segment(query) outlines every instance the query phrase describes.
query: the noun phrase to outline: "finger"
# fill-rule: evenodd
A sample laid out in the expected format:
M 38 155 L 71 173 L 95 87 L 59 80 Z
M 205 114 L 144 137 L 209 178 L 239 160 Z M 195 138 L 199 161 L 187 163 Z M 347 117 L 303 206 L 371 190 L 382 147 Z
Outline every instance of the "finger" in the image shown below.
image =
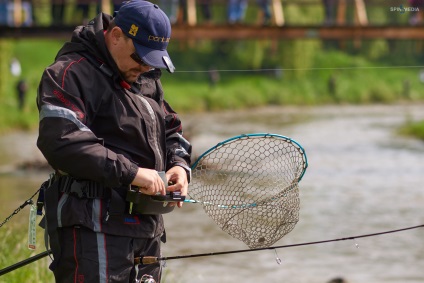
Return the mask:
M 148 189 L 141 187 L 139 187 L 138 190 L 140 193 L 147 194 L 151 194 L 151 193 Z
M 180 191 L 182 189 L 182 185 L 178 183 L 171 185 L 168 186 L 167 190 L 170 191 Z

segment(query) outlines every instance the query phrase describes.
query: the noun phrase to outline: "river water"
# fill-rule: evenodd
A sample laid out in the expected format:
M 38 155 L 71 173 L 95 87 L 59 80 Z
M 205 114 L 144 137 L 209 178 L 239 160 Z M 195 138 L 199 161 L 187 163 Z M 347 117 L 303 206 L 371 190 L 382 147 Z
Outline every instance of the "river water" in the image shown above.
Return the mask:
M 309 166 L 300 184 L 300 220 L 294 229 L 273 246 L 278 246 L 345 238 L 349 240 L 279 249 L 184 259 L 169 260 L 165 262 L 165 282 L 224 282 L 323 283 L 340 276 L 350 283 L 424 283 L 424 228 L 420 228 L 377 236 L 352 239 L 356 236 L 394 230 L 424 224 L 424 142 L 398 136 L 396 128 L 407 120 L 424 119 L 424 105 L 373 106 L 283 107 L 231 112 L 186 115 L 182 116 L 196 156 L 223 140 L 239 134 L 259 132 L 269 132 L 291 137 L 304 147 L 308 158 Z M 168 241 L 164 246 L 164 257 L 247 249 L 246 245 L 221 231 L 206 214 L 200 204 L 185 204 L 182 208 L 165 215 Z M 42 158 L 35 146 L 36 133 L 18 133 L 0 138 L 0 196 L 1 216 L 5 215 L 34 193 L 40 182 L 46 178 L 47 173 L 20 171 L 13 170 L 13 166 L 23 161 Z M 277 264 L 277 258 L 281 259 L 281 264 Z

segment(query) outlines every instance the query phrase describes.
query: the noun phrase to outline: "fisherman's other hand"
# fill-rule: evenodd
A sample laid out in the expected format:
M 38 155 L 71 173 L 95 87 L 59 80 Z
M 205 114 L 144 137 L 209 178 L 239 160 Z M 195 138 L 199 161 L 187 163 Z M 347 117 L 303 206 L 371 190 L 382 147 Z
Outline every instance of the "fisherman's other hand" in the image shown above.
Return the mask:
M 166 177 L 168 181 L 168 186 L 167 190 L 170 191 L 180 191 L 182 196 L 187 196 L 188 186 L 187 172 L 180 166 L 174 166 L 166 172 Z M 177 202 L 178 207 L 182 207 L 183 202 Z M 170 205 L 175 205 L 175 203 L 171 203 Z

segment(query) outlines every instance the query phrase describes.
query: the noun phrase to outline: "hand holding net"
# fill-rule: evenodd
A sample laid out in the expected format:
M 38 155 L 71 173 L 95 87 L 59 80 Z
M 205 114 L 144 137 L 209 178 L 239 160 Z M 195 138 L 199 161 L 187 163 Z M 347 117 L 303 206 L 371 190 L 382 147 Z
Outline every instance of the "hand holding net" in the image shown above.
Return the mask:
M 205 211 L 223 231 L 245 243 L 250 248 L 269 247 L 293 229 L 299 219 L 299 198 L 298 183 L 301 179 L 307 167 L 307 160 L 304 150 L 298 143 L 291 139 L 283 136 L 272 134 L 249 134 L 235 137 L 222 142 L 205 152 L 192 166 L 192 181 L 189 191 L 189 196 L 202 204 Z

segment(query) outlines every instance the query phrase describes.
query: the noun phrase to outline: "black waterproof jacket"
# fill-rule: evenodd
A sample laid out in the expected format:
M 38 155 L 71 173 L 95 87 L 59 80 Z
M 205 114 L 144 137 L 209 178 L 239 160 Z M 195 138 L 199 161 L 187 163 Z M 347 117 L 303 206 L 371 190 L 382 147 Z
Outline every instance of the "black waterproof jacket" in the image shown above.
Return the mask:
M 119 207 L 125 206 L 125 194 L 139 167 L 165 171 L 176 165 L 183 167 L 190 175 L 190 161 L 191 145 L 183 138 L 181 122 L 176 114 L 164 100 L 162 88 L 159 78 L 161 74 L 160 70 L 154 70 L 141 77 L 137 83 L 130 85 L 122 80 L 117 67 L 105 45 L 104 33 L 110 22 L 111 16 L 101 13 L 86 26 L 80 26 L 75 29 L 71 41 L 66 43 L 58 53 L 54 63 L 45 69 L 38 89 L 37 104 L 40 112 L 39 133 L 37 145 L 51 166 L 56 170 L 80 180 L 90 180 L 115 191 L 111 198 L 95 199 L 87 199 L 66 195 L 59 199 L 58 210 L 58 227 L 82 225 L 97 231 L 116 235 L 142 237 L 153 237 L 163 233 L 163 221 L 161 215 L 130 215 L 126 212 L 110 215 L 110 206 Z

